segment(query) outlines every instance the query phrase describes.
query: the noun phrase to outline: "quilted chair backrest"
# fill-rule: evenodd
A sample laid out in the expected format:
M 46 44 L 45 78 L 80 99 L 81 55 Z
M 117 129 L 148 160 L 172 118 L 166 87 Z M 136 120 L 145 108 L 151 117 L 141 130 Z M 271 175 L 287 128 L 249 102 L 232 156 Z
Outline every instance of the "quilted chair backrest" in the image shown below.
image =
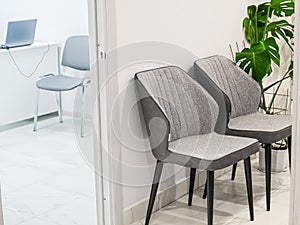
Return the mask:
M 142 91 L 139 91 L 139 96 L 142 100 L 148 98 L 156 102 L 149 107 L 150 101 L 142 106 L 145 119 L 148 122 L 147 127 L 150 123 L 150 120 L 155 118 L 155 115 L 159 115 L 160 110 L 168 122 L 170 133 L 169 141 L 173 141 L 183 137 L 213 132 L 217 120 L 219 109 L 217 104 L 211 96 L 195 81 L 184 71 L 178 67 L 170 66 L 169 67 L 159 68 L 141 72 L 136 74 L 135 78 L 138 84 L 147 96 L 141 96 Z
M 217 56 L 219 55 L 201 59 L 195 62 L 195 71 L 194 78 L 201 84 L 202 76 L 209 76 L 212 81 L 227 95 L 230 100 L 231 106 L 231 111 L 230 118 L 234 118 L 240 116 L 254 113 L 258 111 L 260 101 L 261 93 L 261 89 L 257 82 L 249 75 L 246 73 L 233 62 L 229 59 L 223 56 Z

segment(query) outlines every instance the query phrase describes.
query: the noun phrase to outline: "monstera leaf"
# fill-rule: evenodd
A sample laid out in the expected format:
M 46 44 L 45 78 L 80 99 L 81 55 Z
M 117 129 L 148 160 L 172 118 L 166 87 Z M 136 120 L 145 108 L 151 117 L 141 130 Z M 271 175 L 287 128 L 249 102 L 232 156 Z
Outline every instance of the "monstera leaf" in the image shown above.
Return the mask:
M 295 5 L 295 1 L 293 0 L 271 0 L 270 7 L 271 5 L 271 10 L 273 11 L 275 16 L 281 17 L 290 16 L 294 14 Z
M 265 4 L 262 4 L 258 6 L 252 5 L 248 6 L 247 11 L 248 17 L 245 18 L 243 22 L 243 26 L 245 33 L 246 40 L 251 44 L 257 42 L 258 42 L 263 39 L 264 40 L 266 23 L 268 22 L 268 18 L 269 14 L 267 8 L 270 7 Z
M 284 39 L 285 41 L 289 46 L 292 50 L 292 46 L 290 45 L 290 41 L 294 36 L 294 30 L 293 32 L 294 26 L 285 20 L 282 20 L 278 21 L 272 22 L 267 25 L 267 31 L 271 33 L 273 37 L 280 39 L 280 37 Z
M 243 70 L 248 73 L 251 74 L 254 79 L 261 85 L 263 80 L 265 76 L 269 75 L 272 71 L 272 61 L 279 66 L 280 64 L 279 46 L 277 44 L 274 38 L 267 38 L 266 41 L 253 44 L 249 48 L 245 48 L 242 52 L 236 54 L 236 61 Z
M 271 38 L 267 38 L 263 43 L 264 46 L 266 50 L 270 56 L 271 60 L 278 66 L 280 66 L 280 58 L 279 47 L 277 43 L 273 37 L 269 37 Z

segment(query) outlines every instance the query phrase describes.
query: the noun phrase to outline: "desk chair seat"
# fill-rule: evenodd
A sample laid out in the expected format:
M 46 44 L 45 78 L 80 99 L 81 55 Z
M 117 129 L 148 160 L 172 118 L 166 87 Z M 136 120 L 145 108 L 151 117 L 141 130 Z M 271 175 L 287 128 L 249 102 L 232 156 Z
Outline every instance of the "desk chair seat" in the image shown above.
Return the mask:
M 164 163 L 170 163 L 190 168 L 191 172 L 189 199 L 188 205 L 192 205 L 192 198 L 193 194 L 196 169 L 206 170 L 208 179 L 208 199 L 207 201 L 208 225 L 213 225 L 214 180 L 214 171 L 227 167 L 241 160 L 244 160 L 250 216 L 250 220 L 254 220 L 253 200 L 250 156 L 259 151 L 259 144 L 257 140 L 248 138 L 238 137 L 232 137 L 215 133 L 215 128 L 219 112 L 219 107 L 212 97 L 196 82 L 186 73 L 180 68 L 170 66 L 142 72 L 136 74 L 135 79 L 138 93 L 153 154 L 157 161 L 146 217 L 145 225 L 149 224 L 154 203 L 159 184 Z
M 291 164 L 291 137 L 292 133 L 291 116 L 287 115 L 265 115 L 258 112 L 261 96 L 261 89 L 257 82 L 249 75 L 247 74 L 232 61 L 225 57 L 216 55 L 198 60 L 194 63 L 194 79 L 198 81 L 216 100 L 223 111 L 228 117 L 227 134 L 243 137 L 255 138 L 265 145 L 266 189 L 266 193 L 267 211 L 270 211 L 271 191 L 271 152 L 272 148 L 271 144 L 281 140 L 287 138 L 288 142 L 289 156 L 290 166 Z M 234 180 L 237 166 L 236 163 L 233 168 L 232 176 L 232 180 Z
M 58 106 L 59 120 L 62 124 L 62 106 L 61 93 L 65 91 L 69 91 L 81 86 L 82 92 L 82 101 L 81 124 L 81 129 L 80 133 L 82 138 L 84 135 L 84 106 L 85 102 L 84 100 L 85 90 L 90 81 L 89 79 L 85 79 L 71 76 L 47 74 L 42 76 L 36 83 L 37 91 L 37 100 L 35 112 L 33 132 L 37 131 L 37 126 L 39 103 L 39 91 L 42 90 L 57 92 L 57 100 Z M 85 72 L 90 71 L 89 50 L 89 37 L 85 35 L 80 36 L 73 36 L 68 38 L 65 44 L 63 52 L 62 63 L 61 61 L 62 66 L 71 68 L 78 71 Z
M 84 80 L 85 79 L 68 76 L 62 75 L 64 76 L 54 75 L 53 76 L 49 76 L 45 78 L 38 81 L 37 82 L 36 84 L 37 88 L 50 91 L 68 91 L 76 88 L 82 85 L 83 85 Z

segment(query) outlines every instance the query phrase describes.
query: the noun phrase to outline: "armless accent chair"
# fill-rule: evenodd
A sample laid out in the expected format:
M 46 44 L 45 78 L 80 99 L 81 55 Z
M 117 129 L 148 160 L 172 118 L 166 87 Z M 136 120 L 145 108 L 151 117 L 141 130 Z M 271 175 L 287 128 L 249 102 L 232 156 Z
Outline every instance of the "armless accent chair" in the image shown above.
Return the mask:
M 81 137 L 85 136 L 84 135 L 84 100 L 85 90 L 87 86 L 90 82 L 90 79 L 84 78 L 80 78 L 66 75 L 62 74 L 57 75 L 51 74 L 47 74 L 40 77 L 40 79 L 36 82 L 37 92 L 36 108 L 35 112 L 33 132 L 37 131 L 37 126 L 39 103 L 39 90 L 53 91 L 57 93 L 57 99 L 59 118 L 60 123 L 63 123 L 62 116 L 62 107 L 61 92 L 68 91 L 72 90 L 80 86 L 82 90 L 82 101 L 81 124 Z M 84 72 L 90 70 L 89 49 L 89 37 L 85 35 L 80 36 L 72 36 L 67 39 L 64 47 L 61 65 L 67 67 L 80 71 Z
M 233 62 L 229 59 L 223 56 L 211 56 L 211 57 L 200 59 L 194 63 L 194 78 L 210 93 L 214 95 L 223 95 L 223 97 L 218 96 L 216 99 L 222 99 L 223 103 L 219 101 L 219 103 L 227 106 L 222 110 L 228 113 L 229 117 L 226 134 L 236 136 L 254 138 L 258 140 L 265 145 L 266 191 L 267 211 L 270 211 L 271 179 L 271 144 L 288 137 L 289 160 L 291 165 L 291 131 L 292 133 L 291 119 L 291 115 L 268 115 L 258 112 L 261 95 L 261 88 L 255 80 L 241 69 Z M 232 177 L 234 181 L 237 165 L 236 163 L 233 168 Z
M 196 174 L 196 169 L 206 170 L 208 179 L 208 196 L 207 200 L 208 218 L 208 225 L 213 225 L 214 172 L 214 171 L 230 166 L 244 159 L 248 198 L 250 214 L 250 219 L 254 220 L 250 156 L 259 151 L 259 142 L 255 139 L 227 136 L 219 134 L 214 131 L 219 111 L 219 107 L 212 97 L 195 81 L 185 72 L 181 68 L 170 66 L 137 73 L 135 77 L 137 91 L 139 98 L 145 121 L 153 154 L 157 161 L 146 217 L 145 224 L 148 225 L 149 223 L 164 164 L 169 163 L 191 168 L 191 174 L 189 198 L 188 206 L 192 204 L 192 199 L 194 183 L 194 174 Z

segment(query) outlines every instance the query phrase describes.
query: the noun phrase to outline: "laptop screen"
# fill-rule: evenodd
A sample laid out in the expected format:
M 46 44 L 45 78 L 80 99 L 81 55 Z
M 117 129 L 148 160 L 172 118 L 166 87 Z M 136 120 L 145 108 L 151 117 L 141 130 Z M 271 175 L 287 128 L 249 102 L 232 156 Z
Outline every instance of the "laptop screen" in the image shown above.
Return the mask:
M 9 22 L 8 25 L 7 32 L 6 41 L 5 45 L 10 48 L 15 47 L 30 45 L 34 42 L 35 33 L 37 21 L 37 19 L 32 19 L 34 20 L 13 21 Z

